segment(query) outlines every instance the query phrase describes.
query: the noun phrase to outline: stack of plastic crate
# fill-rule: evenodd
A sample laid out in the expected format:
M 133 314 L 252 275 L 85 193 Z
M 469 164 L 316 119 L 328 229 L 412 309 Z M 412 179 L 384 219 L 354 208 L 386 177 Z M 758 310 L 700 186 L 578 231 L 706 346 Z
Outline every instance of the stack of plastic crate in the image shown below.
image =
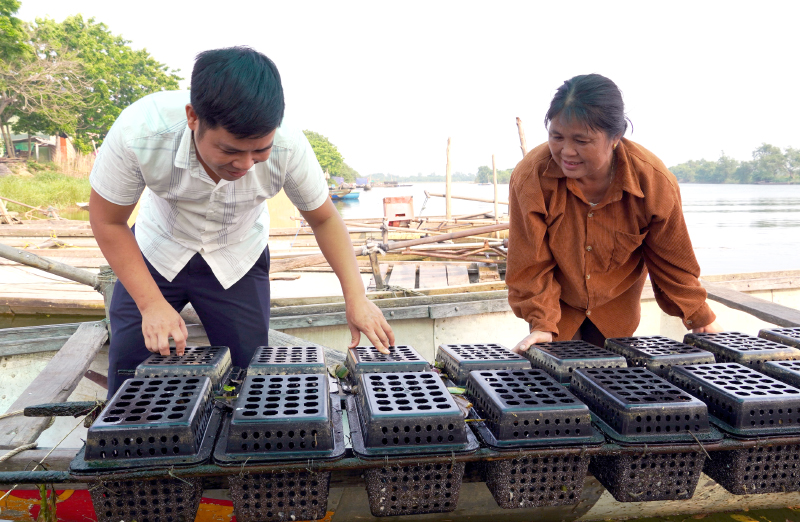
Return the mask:
M 731 362 L 749 366 L 759 371 L 764 362 L 774 360 L 800 360 L 800 350 L 774 341 L 737 332 L 722 332 L 718 333 L 688 333 L 684 338 L 685 343 L 713 352 L 717 362 Z
M 763 329 L 759 331 L 759 337 L 790 346 L 796 348 L 800 348 L 800 327 L 790 327 L 788 328 L 779 328 Z
M 714 452 L 711 459 L 706 462 L 704 472 L 730 492 L 736 494 L 764 493 L 800 490 L 800 444 L 771 443 L 770 438 L 800 434 L 800 389 L 762 374 L 747 366 L 735 363 L 718 363 L 704 365 L 676 366 L 671 369 L 669 379 L 678 386 L 699 398 L 707 404 L 712 421 L 729 436 L 745 440 L 759 440 L 758 446 L 745 449 Z M 763 362 L 762 367 L 772 363 Z
M 536 369 L 517 370 L 479 370 L 470 372 L 465 391 L 475 407 L 475 412 L 482 420 L 472 424 L 483 440 L 492 449 L 509 454 L 507 458 L 485 462 L 483 468 L 485 481 L 498 505 L 503 508 L 523 508 L 575 504 L 579 502 L 590 459 L 584 451 L 587 446 L 603 443 L 603 437 L 591 425 L 590 411 L 584 404 L 544 371 Z M 573 452 L 553 454 L 552 448 L 573 447 Z
M 228 347 L 220 346 L 209 346 L 191 347 L 187 346 L 183 355 L 179 356 L 174 352 L 166 356 L 155 354 L 150 356 L 135 369 L 135 378 L 157 378 L 205 376 L 210 379 L 214 390 L 218 390 L 232 371 L 230 351 Z
M 619 502 L 632 502 L 687 499 L 693 497 L 703 466 L 705 454 L 697 442 L 720 440 L 721 434 L 710 428 L 706 404 L 644 368 L 598 368 L 575 370 L 571 391 L 585 403 L 595 415 L 595 421 L 609 438 L 621 446 L 642 448 L 640 452 L 593 457 L 589 470 Z M 651 451 L 658 444 L 670 445 L 672 449 L 668 452 Z
M 470 372 L 476 370 L 522 370 L 530 368 L 530 363 L 523 357 L 496 343 L 481 343 L 477 344 L 445 344 L 439 346 L 435 360 L 442 365 L 448 377 L 457 385 L 464 386 L 467 382 Z
M 375 516 L 385 516 L 448 512 L 456 508 L 465 466 L 464 462 L 426 463 L 424 458 L 417 464 L 391 464 L 392 457 L 421 457 L 440 454 L 453 456 L 478 450 L 477 440 L 466 425 L 465 418 L 437 373 L 400 371 L 395 373 L 359 373 L 358 378 L 358 395 L 348 398 L 347 403 L 353 450 L 360 459 L 373 462 L 375 466 L 364 473 L 371 512 Z
M 390 354 L 379 353 L 373 346 L 360 346 L 348 350 L 345 362 L 345 366 L 349 372 L 349 377 L 353 383 L 357 383 L 361 374 L 390 371 L 407 372 L 423 372 L 431 370 L 431 366 L 413 347 L 405 345 L 389 347 Z
M 620 355 L 580 340 L 533 344 L 524 354 L 530 361 L 533 367 L 544 370 L 563 384 L 570 384 L 574 370 L 581 368 L 598 368 L 627 367 L 625 359 Z
M 667 377 L 670 367 L 674 365 L 700 364 L 717 362 L 711 352 L 662 336 L 657 335 L 606 339 L 604 347 L 625 357 L 629 367 L 643 367 L 662 377 Z
M 318 368 L 320 362 L 316 354 L 304 347 L 263 347 L 257 351 L 233 405 L 233 412 L 225 419 L 214 453 L 214 460 L 220 466 L 236 466 L 241 472 L 228 477 L 235 515 L 240 522 L 261 521 L 310 520 L 322 519 L 326 515 L 331 472 L 314 471 L 311 462 L 336 460 L 344 455 L 344 439 L 340 400 L 332 400 L 327 375 L 319 373 L 296 373 L 298 366 L 305 370 Z M 290 463 L 306 462 L 301 470 L 287 469 L 279 472 L 249 473 L 247 465 Z

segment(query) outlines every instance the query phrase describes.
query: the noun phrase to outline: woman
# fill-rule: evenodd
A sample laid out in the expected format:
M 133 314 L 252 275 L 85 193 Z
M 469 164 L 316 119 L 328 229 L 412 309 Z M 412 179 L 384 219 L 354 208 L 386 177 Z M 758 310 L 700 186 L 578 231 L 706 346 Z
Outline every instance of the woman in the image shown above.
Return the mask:
M 698 281 L 700 272 L 684 220 L 677 180 L 654 154 L 623 137 L 628 125 L 621 94 L 614 82 L 598 74 L 573 77 L 558 89 L 545 118 L 549 141 L 530 151 L 516 167 L 511 177 L 509 203 L 510 233 L 506 282 L 509 288 L 509 302 L 516 315 L 528 321 L 531 333 L 514 348 L 518 352 L 527 350 L 534 343 L 581 338 L 602 347 L 606 337 L 632 336 L 640 320 L 640 298 L 648 270 L 657 302 L 667 314 L 680 317 L 686 327 L 696 333 L 721 331 L 706 301 L 706 293 Z

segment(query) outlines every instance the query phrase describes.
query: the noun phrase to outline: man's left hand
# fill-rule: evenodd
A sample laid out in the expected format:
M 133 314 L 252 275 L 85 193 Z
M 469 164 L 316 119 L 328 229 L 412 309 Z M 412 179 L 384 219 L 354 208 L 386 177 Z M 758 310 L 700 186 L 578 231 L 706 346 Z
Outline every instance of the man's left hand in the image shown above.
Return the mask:
M 715 321 L 710 324 L 703 327 L 695 328 L 692 329 L 692 333 L 719 333 L 725 330 Z
M 346 318 L 352 337 L 351 342 L 348 348 L 355 348 L 359 343 L 362 333 L 366 335 L 369 340 L 380 353 L 389 354 L 388 347 L 395 345 L 395 338 L 392 330 L 379 308 L 365 296 L 360 296 L 346 303 Z

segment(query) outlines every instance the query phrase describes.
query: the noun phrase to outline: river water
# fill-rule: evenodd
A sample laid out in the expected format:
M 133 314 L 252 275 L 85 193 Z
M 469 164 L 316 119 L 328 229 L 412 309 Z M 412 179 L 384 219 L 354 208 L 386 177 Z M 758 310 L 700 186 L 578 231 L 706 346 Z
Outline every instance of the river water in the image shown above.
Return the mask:
M 702 273 L 708 275 L 787 270 L 800 270 L 800 185 L 751 185 L 681 184 L 681 191 L 685 218 Z M 445 198 L 431 197 L 426 199 L 425 192 L 445 194 L 445 183 L 420 183 L 396 188 L 375 188 L 369 191 L 362 191 L 358 200 L 345 200 L 334 203 L 344 218 L 378 217 L 382 215 L 382 198 L 392 196 L 413 196 L 415 216 L 443 216 L 445 212 Z M 464 183 L 454 183 L 451 191 L 453 195 L 493 199 L 493 186 Z M 493 204 L 453 199 L 452 204 L 452 215 L 462 215 L 483 211 L 492 211 Z M 498 200 L 508 202 L 508 184 L 498 185 Z M 500 213 L 507 213 L 507 207 L 501 204 Z

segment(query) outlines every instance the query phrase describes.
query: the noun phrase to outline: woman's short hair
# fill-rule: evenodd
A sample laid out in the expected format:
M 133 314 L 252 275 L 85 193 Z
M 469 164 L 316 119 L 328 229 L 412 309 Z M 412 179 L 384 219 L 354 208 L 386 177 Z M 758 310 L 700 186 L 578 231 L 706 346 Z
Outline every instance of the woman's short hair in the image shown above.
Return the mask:
M 608 137 L 621 136 L 625 133 L 629 119 L 625 116 L 624 105 L 621 92 L 614 82 L 607 78 L 598 74 L 576 76 L 564 82 L 558 89 L 552 100 L 544 121 L 546 129 L 553 119 L 559 116 L 569 121 L 576 121 L 584 123 L 590 128 L 599 131 L 605 132 Z
M 200 129 L 222 127 L 238 138 L 257 138 L 265 136 L 280 126 L 284 115 L 285 103 L 280 76 L 276 66 L 268 57 L 248 47 L 232 47 L 205 51 L 197 55 L 191 78 L 190 102 L 200 121 Z

